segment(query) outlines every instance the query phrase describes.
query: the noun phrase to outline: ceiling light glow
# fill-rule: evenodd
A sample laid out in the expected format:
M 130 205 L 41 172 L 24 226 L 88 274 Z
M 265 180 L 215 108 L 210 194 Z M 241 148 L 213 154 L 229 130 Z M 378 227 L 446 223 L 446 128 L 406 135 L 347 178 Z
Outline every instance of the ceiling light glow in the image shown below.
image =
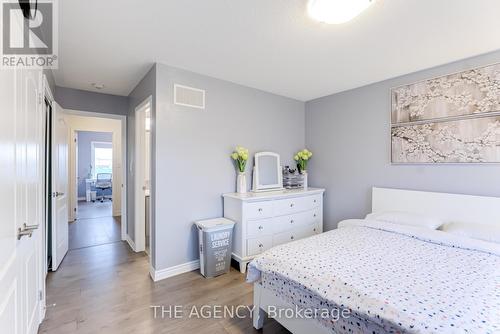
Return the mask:
M 375 0 L 309 0 L 308 7 L 308 14 L 314 19 L 318 21 L 330 24 L 339 24 L 344 23 L 356 17 L 357 16 L 375 2 Z

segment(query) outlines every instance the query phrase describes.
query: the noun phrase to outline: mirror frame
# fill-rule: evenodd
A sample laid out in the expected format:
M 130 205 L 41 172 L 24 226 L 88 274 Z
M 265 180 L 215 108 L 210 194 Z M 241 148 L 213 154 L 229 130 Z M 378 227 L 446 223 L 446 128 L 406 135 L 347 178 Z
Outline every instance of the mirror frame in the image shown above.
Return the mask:
M 266 191 L 279 190 L 283 189 L 283 180 L 282 169 L 280 159 L 280 155 L 276 153 L 272 152 L 259 152 L 254 155 L 253 181 L 253 192 Z M 261 185 L 259 178 L 259 158 L 264 156 L 271 156 L 277 158 L 277 165 L 278 183 L 274 184 L 266 185 Z

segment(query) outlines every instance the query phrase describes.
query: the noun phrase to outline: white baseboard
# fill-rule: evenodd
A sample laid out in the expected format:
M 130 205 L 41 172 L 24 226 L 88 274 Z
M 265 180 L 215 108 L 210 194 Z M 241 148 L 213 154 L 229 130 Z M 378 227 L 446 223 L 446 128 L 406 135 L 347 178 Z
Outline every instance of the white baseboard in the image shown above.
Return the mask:
M 86 201 L 86 197 L 78 197 L 77 200 L 80 201 Z
M 160 270 L 156 270 L 150 265 L 150 273 L 151 277 L 155 282 L 161 280 L 181 274 L 199 269 L 200 268 L 200 264 L 199 260 L 189 262 Z
M 136 246 L 134 241 L 132 240 L 128 234 L 127 234 L 125 239 L 131 248 L 134 252 L 138 252 L 136 250 Z

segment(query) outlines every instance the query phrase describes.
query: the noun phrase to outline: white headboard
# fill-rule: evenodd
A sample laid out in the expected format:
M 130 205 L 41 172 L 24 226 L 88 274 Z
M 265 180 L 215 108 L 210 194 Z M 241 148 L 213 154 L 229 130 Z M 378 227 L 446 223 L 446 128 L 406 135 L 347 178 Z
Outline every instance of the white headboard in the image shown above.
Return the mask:
M 374 187 L 372 190 L 372 212 L 389 211 L 402 211 L 426 215 L 439 218 L 445 222 L 458 222 L 484 224 L 500 226 L 500 198 L 496 197 L 486 197 L 466 195 L 442 193 L 417 191 Z

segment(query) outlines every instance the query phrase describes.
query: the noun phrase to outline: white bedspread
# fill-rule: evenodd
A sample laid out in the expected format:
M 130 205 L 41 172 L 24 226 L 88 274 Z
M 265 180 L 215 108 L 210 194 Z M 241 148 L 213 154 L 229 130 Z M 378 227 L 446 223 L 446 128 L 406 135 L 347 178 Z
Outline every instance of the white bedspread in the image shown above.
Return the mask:
M 477 241 L 443 232 L 364 220 L 351 220 L 335 230 L 312 237 L 272 248 L 254 259 L 249 266 L 247 281 L 254 282 L 264 277 L 275 293 L 297 305 L 315 308 L 318 304 L 350 309 L 354 320 L 335 323 L 323 321 L 324 325 L 330 327 L 337 333 L 387 332 L 396 333 L 500 333 L 500 246 L 492 243 Z M 297 293 L 291 286 L 300 288 L 301 293 Z M 275 286 L 278 284 L 287 285 L 287 288 Z

